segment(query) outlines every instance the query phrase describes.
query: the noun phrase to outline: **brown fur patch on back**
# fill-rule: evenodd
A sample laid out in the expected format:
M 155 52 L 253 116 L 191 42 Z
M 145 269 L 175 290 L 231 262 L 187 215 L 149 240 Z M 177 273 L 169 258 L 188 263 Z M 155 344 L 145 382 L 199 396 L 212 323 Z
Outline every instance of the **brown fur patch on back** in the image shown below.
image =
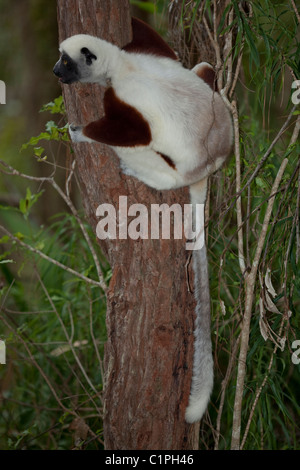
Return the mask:
M 177 61 L 177 56 L 170 46 L 163 40 L 157 32 L 152 29 L 149 25 L 139 19 L 132 17 L 132 41 L 122 48 L 127 52 L 132 52 L 150 54 L 167 57 Z

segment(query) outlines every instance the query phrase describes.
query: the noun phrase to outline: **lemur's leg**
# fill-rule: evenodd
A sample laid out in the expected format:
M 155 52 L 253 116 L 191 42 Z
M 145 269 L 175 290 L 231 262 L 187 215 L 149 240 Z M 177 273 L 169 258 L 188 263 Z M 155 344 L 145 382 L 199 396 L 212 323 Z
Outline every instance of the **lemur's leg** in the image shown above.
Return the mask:
M 218 91 L 217 82 L 217 78 L 214 69 L 209 63 L 205 62 L 202 62 L 198 64 L 191 70 L 195 73 L 201 78 L 210 86 L 213 91 Z

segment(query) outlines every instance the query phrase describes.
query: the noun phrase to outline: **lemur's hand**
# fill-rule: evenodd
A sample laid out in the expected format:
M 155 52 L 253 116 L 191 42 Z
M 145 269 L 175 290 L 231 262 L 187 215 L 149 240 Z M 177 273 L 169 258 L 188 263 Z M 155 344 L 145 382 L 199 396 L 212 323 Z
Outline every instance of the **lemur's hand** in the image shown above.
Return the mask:
M 69 125 L 69 132 L 72 142 L 76 143 L 81 142 L 90 142 L 88 143 L 94 142 L 93 140 L 87 137 L 83 134 L 82 130 L 84 126 L 76 125 L 72 123 L 72 124 Z

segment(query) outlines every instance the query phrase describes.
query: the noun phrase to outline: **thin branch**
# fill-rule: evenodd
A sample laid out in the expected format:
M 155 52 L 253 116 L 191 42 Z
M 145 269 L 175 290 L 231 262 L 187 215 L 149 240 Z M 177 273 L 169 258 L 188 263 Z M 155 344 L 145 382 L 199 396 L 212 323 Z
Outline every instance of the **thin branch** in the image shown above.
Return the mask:
M 45 182 L 50 182 L 54 179 L 51 177 L 36 177 L 25 174 L 20 172 L 11 166 L 1 159 L 0 160 L 0 164 L 4 167 L 8 169 L 10 171 L 5 171 L 2 169 L 0 169 L 1 172 L 10 176 L 19 176 L 25 179 L 42 183 Z
M 235 73 L 232 84 L 229 94 L 229 98 L 231 98 L 233 94 L 236 87 L 237 82 L 239 75 L 242 63 L 245 39 L 243 38 L 242 42 L 241 47 L 238 58 Z
M 300 115 L 298 115 L 296 122 L 291 139 L 289 144 L 289 148 L 290 147 L 295 144 L 298 138 L 300 130 Z
M 236 193 L 239 194 L 241 187 L 241 168 L 240 147 L 239 122 L 237 106 L 235 99 L 232 103 L 232 111 L 234 127 L 235 156 L 236 162 Z M 241 273 L 244 274 L 246 267 L 244 252 L 243 231 L 242 205 L 241 196 L 236 200 L 237 218 L 238 247 L 238 256 Z
M 106 284 L 104 280 L 99 261 L 92 243 L 85 227 L 78 213 L 69 196 L 69 187 L 70 179 L 67 180 L 66 185 L 67 195 L 64 192 L 56 182 L 53 177 L 34 177 L 20 172 L 6 163 L 2 160 L 0 160 L 0 164 L 9 170 L 9 172 L 0 169 L 0 171 L 6 174 L 13 176 L 18 176 L 28 180 L 42 183 L 46 182 L 50 184 L 67 204 L 79 225 L 81 230 L 88 245 L 94 261 L 99 280 L 98 284 L 106 294 L 107 288 Z M 72 165 L 71 175 L 74 171 L 74 162 Z
M 291 3 L 295 12 L 297 19 L 298 23 L 300 24 L 300 16 L 295 3 L 294 0 L 291 0 Z
M 241 190 L 235 195 L 233 200 L 229 206 L 222 215 L 222 217 L 225 217 L 229 211 L 233 208 L 237 198 L 249 187 L 252 182 L 256 177 L 262 167 L 270 155 L 274 147 L 278 141 L 282 136 L 286 130 L 293 116 L 293 114 L 296 109 L 297 105 L 294 105 L 290 112 L 290 114 L 272 142 L 253 172 L 251 176 Z
M 0 225 L 0 230 L 7 235 L 10 239 L 18 244 L 27 250 L 31 251 L 33 253 L 38 255 L 49 262 L 75 276 L 92 285 L 96 285 L 97 287 L 101 287 L 100 281 L 99 282 L 87 277 L 80 273 L 65 265 L 43 253 L 43 252 L 25 243 L 21 240 L 10 233 L 7 229 Z
M 237 353 L 240 336 L 241 332 L 234 344 L 227 368 L 226 373 L 221 385 L 221 391 L 222 389 L 221 395 L 216 424 L 216 432 L 215 445 L 214 449 L 217 450 L 219 449 L 219 444 L 221 425 L 221 421 L 225 400 L 225 396 L 227 387 L 232 373 L 234 362 L 235 362 Z
M 240 450 L 242 450 L 245 444 L 248 434 L 250 428 L 251 422 L 253 418 L 255 409 L 262 391 L 266 384 L 273 364 L 274 355 L 276 354 L 278 348 L 278 344 L 275 344 L 269 363 L 266 374 L 263 381 L 256 394 L 255 399 L 251 408 L 251 409 L 248 420 L 245 430 L 243 438 L 241 443 Z M 280 337 L 282 332 L 284 322 L 286 318 L 283 316 L 280 327 L 279 333 Z
M 214 38 L 208 24 L 205 16 L 203 16 L 203 22 L 207 32 L 209 38 L 212 44 L 215 51 L 217 63 L 216 64 L 217 73 L 218 81 L 218 88 L 220 91 L 223 87 L 222 82 L 222 72 L 221 74 L 222 63 L 220 49 L 220 47 L 218 43 Z
M 233 36 L 232 27 L 228 32 L 225 37 L 225 43 L 223 52 L 224 62 L 224 69 L 226 63 L 227 67 L 227 74 L 226 83 L 224 88 L 222 91 L 222 96 L 227 95 L 227 94 L 232 82 L 233 68 L 232 46 L 233 44 Z M 231 8 L 228 17 L 228 26 L 232 24 L 233 22 L 233 8 Z
M 74 348 L 72 336 L 73 336 L 73 333 L 71 333 L 71 338 L 61 317 L 58 312 L 52 299 L 48 291 L 37 270 L 36 269 L 36 274 L 44 292 L 57 318 L 60 323 L 68 344 L 75 360 L 87 382 L 90 387 L 94 392 L 96 394 L 98 393 L 96 389 L 89 378 Z M 72 320 L 71 324 L 71 326 L 73 322 Z M 74 329 L 72 326 L 72 331 Z
M 245 308 L 242 327 L 240 351 L 238 363 L 238 367 L 233 417 L 233 423 L 231 447 L 232 450 L 238 450 L 240 447 L 241 423 L 242 404 L 246 371 L 246 364 L 250 330 L 250 326 L 254 296 L 254 291 L 258 266 L 268 229 L 275 199 L 275 195 L 277 192 L 286 167 L 289 160 L 285 158 L 282 163 L 275 179 L 266 211 L 262 227 L 252 265 L 250 273 L 245 276 L 246 289 Z
M 56 182 L 53 179 L 51 183 L 56 190 L 64 200 L 68 206 L 71 210 L 77 221 L 80 227 L 86 241 L 88 245 L 94 261 L 96 268 L 99 281 L 98 283 L 102 289 L 106 293 L 107 291 L 107 287 L 105 282 L 103 276 L 100 266 L 100 264 L 92 243 L 86 229 L 81 220 L 76 209 L 73 204 L 70 198 L 64 193 Z
M 36 361 L 31 351 L 26 342 L 22 337 L 22 335 L 10 325 L 10 323 L 6 321 L 6 320 L 2 315 L 1 319 L 2 321 L 7 327 L 11 331 L 19 338 L 26 350 L 30 359 L 42 376 L 47 384 L 55 399 L 61 408 L 65 413 L 69 413 L 77 417 L 77 413 L 72 410 L 73 409 L 66 408 L 57 394 L 56 391 L 53 386 L 48 377 L 45 373 L 44 371 Z

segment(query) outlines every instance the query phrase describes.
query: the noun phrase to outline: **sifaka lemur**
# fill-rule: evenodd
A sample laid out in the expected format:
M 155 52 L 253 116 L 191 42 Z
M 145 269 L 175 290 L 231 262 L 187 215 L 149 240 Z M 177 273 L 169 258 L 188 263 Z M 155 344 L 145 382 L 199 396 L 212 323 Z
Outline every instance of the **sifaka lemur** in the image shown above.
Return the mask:
M 184 68 L 174 52 L 154 30 L 141 21 L 133 18 L 132 22 L 133 40 L 122 49 L 102 39 L 82 34 L 71 36 L 60 44 L 61 57 L 52 70 L 62 83 L 69 84 L 79 81 L 85 83 L 98 83 L 107 87 L 104 97 L 104 117 L 85 126 L 70 124 L 69 131 L 73 142 L 101 142 L 113 148 L 120 159 L 122 170 L 127 174 L 132 175 L 151 187 L 160 190 L 189 186 L 192 206 L 206 203 L 207 178 L 222 165 L 230 153 L 232 142 L 232 124 L 230 114 L 216 88 L 214 71 L 211 65 L 204 62 L 197 65 L 191 70 Z M 207 407 L 213 385 L 213 364 L 210 331 L 210 300 L 206 249 L 205 244 L 201 249 L 193 252 L 193 268 L 195 276 L 196 320 L 195 318 L 193 373 L 190 395 L 185 417 L 186 421 L 191 423 L 200 420 Z

